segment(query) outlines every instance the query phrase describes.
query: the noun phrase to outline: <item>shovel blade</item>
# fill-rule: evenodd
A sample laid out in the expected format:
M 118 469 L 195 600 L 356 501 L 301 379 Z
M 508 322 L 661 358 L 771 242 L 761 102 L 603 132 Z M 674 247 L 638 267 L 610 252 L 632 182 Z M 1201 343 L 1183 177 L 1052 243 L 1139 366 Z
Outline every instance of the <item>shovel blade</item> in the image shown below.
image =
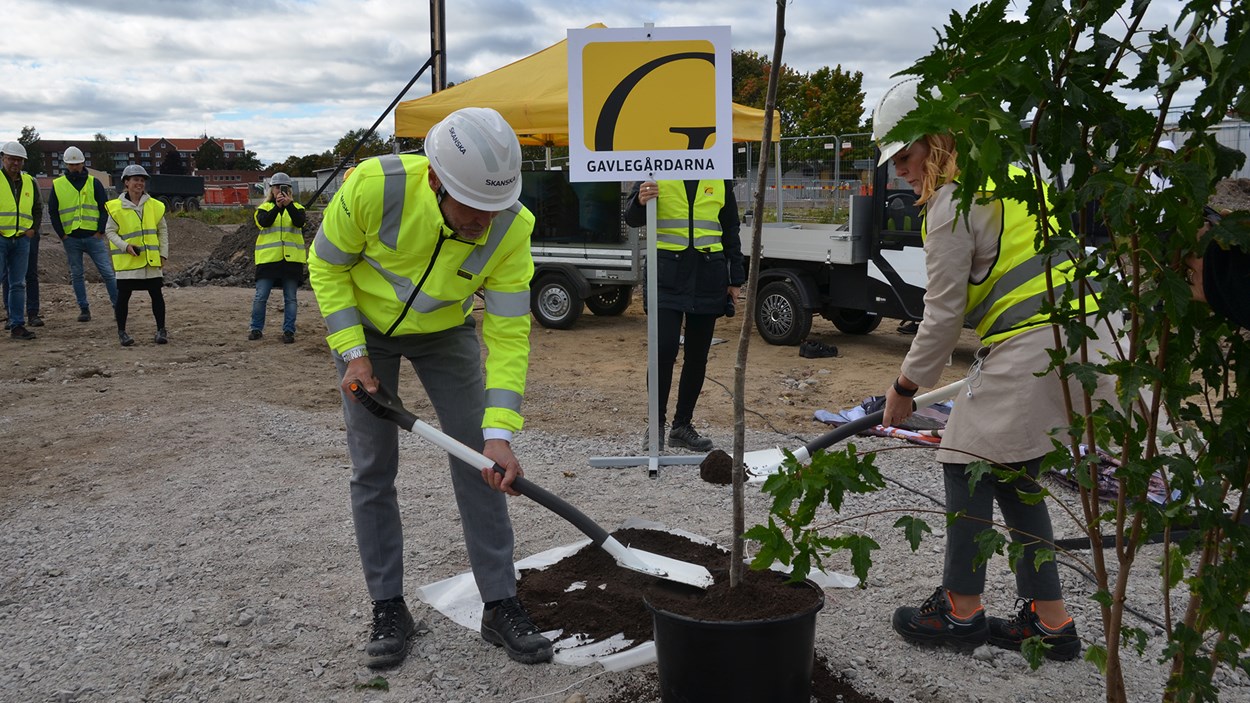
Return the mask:
M 748 475 L 752 477 L 765 477 L 777 472 L 785 458 L 784 454 L 780 448 L 775 448 L 746 452 L 743 456 L 743 465 Z
M 613 556 L 619 566 L 641 573 L 706 590 L 713 584 L 713 578 L 708 570 L 703 566 L 675 559 L 643 550 L 624 546 L 613 537 L 609 537 L 600 546 Z

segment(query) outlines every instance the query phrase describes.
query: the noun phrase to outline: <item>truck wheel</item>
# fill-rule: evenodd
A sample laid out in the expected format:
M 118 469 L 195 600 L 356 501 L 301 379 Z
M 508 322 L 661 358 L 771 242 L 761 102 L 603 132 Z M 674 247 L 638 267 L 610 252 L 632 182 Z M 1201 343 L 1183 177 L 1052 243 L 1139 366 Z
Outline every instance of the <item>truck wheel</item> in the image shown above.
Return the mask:
M 594 314 L 600 316 L 614 316 L 621 315 L 630 305 L 632 295 L 632 286 L 613 286 L 606 292 L 590 297 L 585 300 L 586 307 Z
M 866 311 L 843 308 L 837 308 L 829 318 L 838 330 L 844 333 L 860 335 L 869 334 L 878 327 L 882 319 L 880 315 Z
M 801 299 L 795 286 L 788 281 L 774 281 L 764 286 L 761 290 L 757 306 L 756 323 L 762 338 L 770 344 L 786 346 L 797 345 L 808 336 L 812 324 L 810 312 L 802 306 Z
M 183 198 L 179 197 L 174 197 L 172 201 L 170 208 L 173 212 L 182 212 L 184 209 L 184 202 Z
M 186 199 L 184 206 L 187 211 L 199 211 L 201 208 L 199 199 L 194 197 Z
M 570 329 L 583 312 L 584 303 L 566 277 L 559 274 L 549 274 L 541 278 L 531 286 L 531 312 L 542 326 L 554 329 Z

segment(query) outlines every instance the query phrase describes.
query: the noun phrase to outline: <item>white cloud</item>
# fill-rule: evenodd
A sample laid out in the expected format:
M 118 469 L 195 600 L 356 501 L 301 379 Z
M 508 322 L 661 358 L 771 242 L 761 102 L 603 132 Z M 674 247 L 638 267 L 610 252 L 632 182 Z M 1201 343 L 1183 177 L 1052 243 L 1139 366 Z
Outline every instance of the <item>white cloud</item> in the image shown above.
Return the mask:
M 403 0 L 280 0 L 261 3 L 239 0 L 28 0 L 6 7 L 0 50 L 0 140 L 15 138 L 23 125 L 34 125 L 46 139 L 90 139 L 97 131 L 113 137 L 194 137 L 202 134 L 241 139 L 266 162 L 328 150 L 348 131 L 369 126 L 430 55 L 428 4 Z M 599 0 L 571 3 L 560 0 L 455 0 L 447 2 L 448 80 L 459 82 L 509 63 L 565 38 L 565 30 L 602 22 L 611 27 L 639 26 L 650 21 L 659 26 L 730 25 L 734 48 L 773 54 L 775 5 L 754 0 L 642 0 L 629 4 Z M 889 77 L 928 51 L 952 7 L 924 0 L 793 0 L 787 7 L 787 34 L 782 60 L 800 72 L 828 65 L 863 72 L 867 108 L 893 80 Z M 1150 18 L 1154 27 L 1175 19 L 1180 0 L 1170 0 Z M 409 99 L 429 94 L 428 72 L 411 90 Z M 388 135 L 394 128 L 390 116 L 379 127 Z M 960 0 L 954 4 L 961 13 L 971 2 Z

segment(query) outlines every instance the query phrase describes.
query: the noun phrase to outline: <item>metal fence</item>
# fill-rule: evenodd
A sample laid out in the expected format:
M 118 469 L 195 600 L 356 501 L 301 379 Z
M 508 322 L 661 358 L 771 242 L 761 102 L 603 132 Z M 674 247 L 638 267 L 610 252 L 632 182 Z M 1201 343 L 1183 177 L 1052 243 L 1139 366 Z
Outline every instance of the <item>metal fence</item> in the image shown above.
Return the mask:
M 871 186 L 873 175 L 873 145 L 869 133 L 848 134 L 793 137 L 782 137 L 774 153 L 770 155 L 765 188 L 765 221 L 828 223 L 846 223 L 851 195 L 866 193 Z M 758 170 L 759 145 L 755 143 L 735 144 L 734 172 L 736 181 L 735 194 L 741 208 L 745 210 L 750 208 Z

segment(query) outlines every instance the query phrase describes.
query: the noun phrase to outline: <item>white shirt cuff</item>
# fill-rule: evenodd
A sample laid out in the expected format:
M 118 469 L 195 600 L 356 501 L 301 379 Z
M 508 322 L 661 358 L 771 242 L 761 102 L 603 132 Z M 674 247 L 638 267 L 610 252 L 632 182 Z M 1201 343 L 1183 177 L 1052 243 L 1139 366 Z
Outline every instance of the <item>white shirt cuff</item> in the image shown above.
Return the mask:
M 500 428 L 483 428 L 483 434 L 484 440 L 501 439 L 511 443 L 513 436 L 513 432 L 512 431 Z

